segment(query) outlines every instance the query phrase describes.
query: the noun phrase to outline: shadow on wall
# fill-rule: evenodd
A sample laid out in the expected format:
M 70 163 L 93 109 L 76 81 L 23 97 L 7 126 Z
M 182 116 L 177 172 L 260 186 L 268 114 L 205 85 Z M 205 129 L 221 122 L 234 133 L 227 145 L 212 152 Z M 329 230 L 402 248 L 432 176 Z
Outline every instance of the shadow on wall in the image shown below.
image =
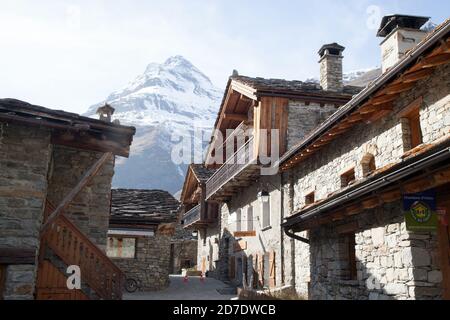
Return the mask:
M 346 221 L 337 226 L 323 228 L 311 232 L 310 261 L 311 274 L 310 299 L 329 300 L 392 300 L 415 299 L 442 299 L 442 275 L 439 267 L 437 235 L 433 233 L 407 233 L 400 203 L 394 203 L 365 213 L 361 216 Z M 348 230 L 351 225 L 356 226 L 352 231 Z

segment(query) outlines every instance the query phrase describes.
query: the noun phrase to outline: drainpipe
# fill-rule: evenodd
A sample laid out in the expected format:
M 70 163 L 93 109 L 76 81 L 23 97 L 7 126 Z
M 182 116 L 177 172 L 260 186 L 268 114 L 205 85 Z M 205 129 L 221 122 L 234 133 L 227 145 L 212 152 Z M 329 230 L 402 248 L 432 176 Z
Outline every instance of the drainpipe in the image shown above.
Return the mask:
M 307 244 L 311 244 L 310 243 L 309 239 L 304 238 L 297 235 L 289 230 L 289 229 L 285 227 L 283 228 L 286 235 L 289 236 L 289 237 L 302 242 Z

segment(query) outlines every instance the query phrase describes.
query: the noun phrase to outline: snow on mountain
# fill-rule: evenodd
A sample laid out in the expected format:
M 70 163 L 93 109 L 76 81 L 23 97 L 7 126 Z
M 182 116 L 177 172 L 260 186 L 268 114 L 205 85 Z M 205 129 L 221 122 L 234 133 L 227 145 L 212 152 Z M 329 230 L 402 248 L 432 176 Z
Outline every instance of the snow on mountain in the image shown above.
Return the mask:
M 163 64 L 152 63 L 148 65 L 144 73 L 140 75 L 133 81 L 123 88 L 112 93 L 104 101 L 90 107 L 86 115 L 94 117 L 97 108 L 107 102 L 116 109 L 113 118 L 119 120 L 121 124 L 134 125 L 138 129 L 131 148 L 130 159 L 118 159 L 113 185 L 117 187 L 127 188 L 164 189 L 174 193 L 181 188 L 187 164 L 176 165 L 171 158 L 172 149 L 177 140 L 173 137 L 180 137 L 191 138 L 194 129 L 202 129 L 210 132 L 214 123 L 222 96 L 222 91 L 216 88 L 208 78 L 187 60 L 181 56 L 169 57 Z
M 356 70 L 347 72 L 343 74 L 343 80 L 346 85 L 350 85 L 364 87 L 381 75 L 381 68 L 377 67 L 369 68 Z M 319 78 L 311 78 L 306 80 L 308 82 L 312 82 L 319 83 Z

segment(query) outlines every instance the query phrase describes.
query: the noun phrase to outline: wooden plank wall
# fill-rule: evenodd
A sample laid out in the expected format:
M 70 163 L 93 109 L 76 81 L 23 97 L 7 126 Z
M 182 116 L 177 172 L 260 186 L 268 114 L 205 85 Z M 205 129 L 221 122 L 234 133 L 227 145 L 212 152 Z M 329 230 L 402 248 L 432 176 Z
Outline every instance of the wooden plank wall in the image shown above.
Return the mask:
M 261 129 L 267 129 L 267 146 L 268 154 L 271 155 L 271 129 L 278 129 L 280 132 L 279 138 L 280 146 L 279 151 L 280 157 L 286 150 L 286 143 L 288 120 L 288 99 L 272 97 L 263 97 L 259 103 L 255 108 L 254 112 L 255 148 L 255 154 L 260 154 L 261 148 L 261 142 L 262 134 Z

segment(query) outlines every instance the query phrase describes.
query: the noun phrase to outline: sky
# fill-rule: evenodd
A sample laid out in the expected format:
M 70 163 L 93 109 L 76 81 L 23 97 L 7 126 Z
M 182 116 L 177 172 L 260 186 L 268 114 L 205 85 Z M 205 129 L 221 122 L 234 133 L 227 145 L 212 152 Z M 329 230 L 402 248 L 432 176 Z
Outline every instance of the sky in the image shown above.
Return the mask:
M 110 0 L 71 1 L 59 0 L 0 0 L 0 98 L 14 98 L 51 108 L 83 113 L 93 104 L 104 101 L 110 93 L 121 88 L 144 71 L 150 62 L 162 63 L 170 56 L 183 55 L 209 77 L 217 87 L 223 89 L 234 68 L 244 75 L 302 80 L 318 76 L 319 71 L 317 50 L 325 43 L 337 42 L 345 46 L 344 72 L 380 66 L 380 39 L 375 36 L 382 15 L 396 13 L 430 16 L 434 23 L 441 23 L 450 16 L 450 0 L 319 0 L 270 0 Z

